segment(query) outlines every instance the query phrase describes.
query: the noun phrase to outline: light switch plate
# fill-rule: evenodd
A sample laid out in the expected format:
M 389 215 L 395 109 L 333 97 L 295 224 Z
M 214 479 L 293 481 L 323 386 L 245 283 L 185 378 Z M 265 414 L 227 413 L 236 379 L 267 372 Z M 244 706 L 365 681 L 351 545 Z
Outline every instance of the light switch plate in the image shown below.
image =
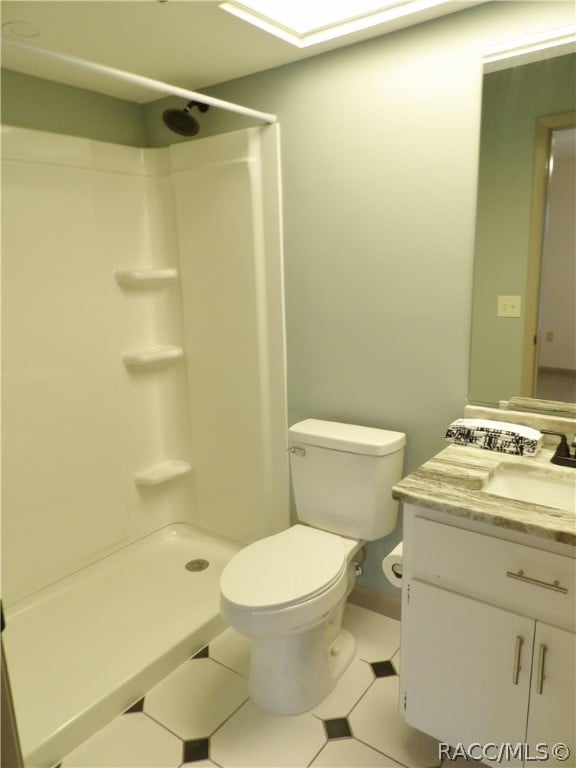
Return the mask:
M 500 317 L 520 317 L 521 311 L 521 295 L 498 295 L 497 314 Z

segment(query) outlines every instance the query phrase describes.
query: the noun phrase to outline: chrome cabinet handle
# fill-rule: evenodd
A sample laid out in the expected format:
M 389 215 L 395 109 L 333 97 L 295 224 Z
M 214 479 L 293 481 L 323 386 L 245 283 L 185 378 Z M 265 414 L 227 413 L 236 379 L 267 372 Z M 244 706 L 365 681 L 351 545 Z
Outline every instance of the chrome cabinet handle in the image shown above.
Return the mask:
M 567 594 L 568 590 L 560 585 L 558 580 L 556 580 L 552 583 L 550 583 L 527 576 L 525 574 L 523 570 L 519 570 L 517 573 L 510 571 L 505 572 L 507 577 L 529 583 L 544 588 L 559 592 L 563 594 Z
M 514 659 L 512 681 L 514 685 L 518 685 L 519 674 L 520 668 L 520 662 L 521 650 L 523 642 L 523 638 L 520 635 L 516 636 L 515 645 Z
M 544 669 L 546 650 L 547 652 L 547 645 L 541 644 L 539 648 L 538 664 L 537 679 L 537 693 L 541 695 L 543 691 Z

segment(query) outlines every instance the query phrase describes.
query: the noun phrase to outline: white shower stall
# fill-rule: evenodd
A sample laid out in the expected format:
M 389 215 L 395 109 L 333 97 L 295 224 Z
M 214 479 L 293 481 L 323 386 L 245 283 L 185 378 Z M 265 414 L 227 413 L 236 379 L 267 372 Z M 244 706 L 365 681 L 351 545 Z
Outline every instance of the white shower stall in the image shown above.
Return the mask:
M 222 567 L 239 546 L 289 526 L 279 140 L 279 125 L 270 125 L 155 149 L 140 149 L 10 127 L 2 127 L 3 420 L 2 596 L 7 622 L 4 639 L 24 757 L 31 766 L 50 766 L 223 628 L 218 615 L 218 578 Z M 190 561 L 209 561 L 206 570 L 185 569 Z

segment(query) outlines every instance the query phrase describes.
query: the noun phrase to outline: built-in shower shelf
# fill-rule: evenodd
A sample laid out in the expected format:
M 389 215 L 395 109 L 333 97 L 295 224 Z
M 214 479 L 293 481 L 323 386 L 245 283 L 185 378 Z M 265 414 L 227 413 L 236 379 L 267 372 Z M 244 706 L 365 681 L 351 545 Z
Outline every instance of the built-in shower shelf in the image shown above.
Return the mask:
M 180 460 L 167 460 L 137 472 L 134 477 L 136 484 L 140 486 L 153 486 L 161 484 L 191 472 L 191 466 L 188 462 Z
M 159 287 L 177 280 L 178 276 L 178 271 L 174 268 L 141 268 L 139 269 L 120 269 L 114 270 L 114 275 L 117 282 L 120 286 L 128 288 L 136 288 Z
M 129 367 L 152 367 L 176 362 L 183 357 L 183 351 L 181 347 L 164 345 L 166 346 L 156 346 L 145 349 L 129 351 L 124 353 L 122 357 L 124 364 Z

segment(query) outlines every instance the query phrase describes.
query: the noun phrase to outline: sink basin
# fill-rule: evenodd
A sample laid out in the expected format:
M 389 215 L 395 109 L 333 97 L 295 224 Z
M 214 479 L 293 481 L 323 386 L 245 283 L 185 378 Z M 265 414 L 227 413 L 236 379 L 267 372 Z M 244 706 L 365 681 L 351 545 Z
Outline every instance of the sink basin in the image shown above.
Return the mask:
M 560 478 L 548 473 L 529 469 L 521 469 L 514 465 L 503 464 L 496 470 L 494 474 L 485 484 L 482 490 L 491 494 L 507 498 L 536 504 L 576 513 L 576 471 L 574 479 Z

